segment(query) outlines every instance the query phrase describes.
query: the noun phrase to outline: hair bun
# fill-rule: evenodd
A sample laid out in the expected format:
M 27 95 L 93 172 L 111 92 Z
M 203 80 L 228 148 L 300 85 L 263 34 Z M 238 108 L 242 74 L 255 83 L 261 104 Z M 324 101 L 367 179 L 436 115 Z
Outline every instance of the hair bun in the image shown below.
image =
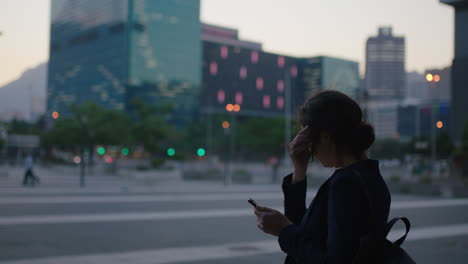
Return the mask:
M 367 150 L 373 143 L 375 140 L 374 127 L 365 121 L 361 121 L 361 123 L 352 130 L 351 135 L 351 147 L 354 151 L 359 152 Z

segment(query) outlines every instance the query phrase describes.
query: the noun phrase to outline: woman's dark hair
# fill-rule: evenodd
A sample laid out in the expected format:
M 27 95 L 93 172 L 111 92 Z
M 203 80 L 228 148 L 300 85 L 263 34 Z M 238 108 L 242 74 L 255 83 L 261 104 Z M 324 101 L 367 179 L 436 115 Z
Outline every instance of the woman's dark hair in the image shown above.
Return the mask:
M 336 144 L 338 151 L 347 151 L 357 156 L 371 146 L 375 140 L 374 129 L 368 122 L 364 121 L 361 108 L 355 101 L 346 95 L 340 92 L 332 90 L 324 90 L 311 96 L 300 106 L 298 116 L 298 124 L 304 127 L 307 125 L 311 128 L 310 138 L 312 142 L 313 154 L 320 138 L 321 132 L 327 132 L 332 138 Z

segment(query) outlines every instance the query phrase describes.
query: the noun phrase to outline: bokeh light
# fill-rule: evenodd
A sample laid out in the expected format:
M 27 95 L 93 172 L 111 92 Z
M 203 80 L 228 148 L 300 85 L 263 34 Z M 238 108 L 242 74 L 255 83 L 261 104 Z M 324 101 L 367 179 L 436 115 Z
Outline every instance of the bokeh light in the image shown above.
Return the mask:
M 229 128 L 230 127 L 230 123 L 228 121 L 224 121 L 223 123 L 222 121 L 222 127 L 225 128 Z
M 56 119 L 60 117 L 58 116 L 60 116 L 58 112 L 54 111 L 51 115 L 53 119 Z
M 205 149 L 203 148 L 199 148 L 197 151 L 197 155 L 201 157 L 205 155 L 206 153 Z
M 104 155 L 106 151 L 104 147 L 98 147 L 97 152 L 99 155 Z
M 122 150 L 122 154 L 125 156 L 127 156 L 129 153 L 129 149 L 127 148 L 123 148 Z
M 441 128 L 442 128 L 444 124 L 443 123 L 442 121 L 438 121 L 437 120 L 436 127 L 440 129 Z
M 167 151 L 167 155 L 170 156 L 174 156 L 176 152 L 174 148 L 168 148 Z
M 81 158 L 78 156 L 76 156 L 73 158 L 73 162 L 76 164 L 80 164 L 81 162 Z
M 433 81 L 433 75 L 431 74 L 427 74 L 426 76 L 426 80 L 429 82 Z

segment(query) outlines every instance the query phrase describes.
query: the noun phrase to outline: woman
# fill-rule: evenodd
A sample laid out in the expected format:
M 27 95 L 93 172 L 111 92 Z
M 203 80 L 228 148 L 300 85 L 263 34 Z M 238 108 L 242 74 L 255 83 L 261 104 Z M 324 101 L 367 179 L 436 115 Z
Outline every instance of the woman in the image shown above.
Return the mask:
M 285 177 L 282 184 L 285 215 L 271 208 L 257 206 L 255 213 L 257 217 L 257 226 L 264 232 L 277 236 L 280 247 L 287 255 L 285 263 L 352 263 L 360 246 L 360 239 L 373 230 L 384 230 L 388 219 L 391 197 L 387 187 L 379 171 L 378 161 L 367 158 L 366 152 L 375 140 L 373 127 L 363 120 L 362 112 L 358 104 L 343 93 L 328 90 L 317 93 L 306 100 L 299 110 L 299 123 L 302 129 L 289 145 L 289 152 L 295 171 Z M 323 166 L 336 168 L 335 172 L 321 185 L 307 211 L 305 204 L 307 181 L 306 172 L 310 158 L 316 158 Z M 368 198 L 372 200 L 373 213 L 371 215 Z M 363 181 L 365 181 L 368 193 L 364 192 Z

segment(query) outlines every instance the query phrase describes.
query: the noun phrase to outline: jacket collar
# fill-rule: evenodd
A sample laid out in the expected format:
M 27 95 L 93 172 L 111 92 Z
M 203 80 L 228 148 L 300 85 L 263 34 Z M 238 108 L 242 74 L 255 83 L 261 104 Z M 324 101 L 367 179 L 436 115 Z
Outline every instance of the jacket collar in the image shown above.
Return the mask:
M 340 171 L 349 170 L 359 170 L 365 168 L 374 170 L 379 168 L 379 162 L 378 160 L 370 159 L 364 159 L 366 160 L 361 160 L 357 161 L 354 163 L 345 167 L 341 168 L 335 170 L 335 173 Z

